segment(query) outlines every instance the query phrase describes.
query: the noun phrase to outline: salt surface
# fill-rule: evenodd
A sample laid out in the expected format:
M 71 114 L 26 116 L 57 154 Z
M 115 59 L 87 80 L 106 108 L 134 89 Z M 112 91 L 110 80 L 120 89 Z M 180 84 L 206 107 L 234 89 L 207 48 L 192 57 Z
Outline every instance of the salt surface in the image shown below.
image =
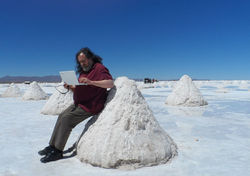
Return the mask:
M 142 89 L 142 93 L 146 100 L 155 117 L 163 129 L 167 131 L 178 147 L 178 156 L 166 164 L 132 170 L 105 169 L 80 162 L 77 157 L 66 158 L 57 161 L 44 164 L 40 162 L 41 156 L 36 153 L 41 149 L 44 148 L 49 140 L 58 116 L 44 115 L 39 112 L 46 102 L 46 100 L 36 101 L 23 101 L 20 97 L 14 98 L 0 98 L 0 148 L 1 152 L 0 167 L 0 176 L 49 176 L 53 175 L 68 176 L 155 176 L 199 176 L 203 175 L 214 176 L 245 176 L 250 174 L 250 148 L 249 150 L 250 143 L 250 92 L 234 89 L 227 94 L 215 93 L 215 87 L 222 84 L 222 81 L 206 81 L 202 81 L 201 86 L 209 86 L 200 90 L 205 99 L 209 102 L 209 106 L 203 106 L 198 108 L 206 108 L 204 113 L 198 118 L 192 115 L 188 116 L 180 115 L 177 116 L 168 112 L 168 108 L 165 104 L 166 97 L 170 94 L 170 88 L 156 88 Z M 84 128 L 85 121 L 74 128 L 66 145 L 65 149 L 69 148 L 78 138 Z M 51 94 L 55 91 L 55 87 L 43 87 L 47 94 Z M 9 85 L 5 84 L 0 84 L 0 95 L 4 92 Z M 240 81 L 223 81 L 226 85 L 235 85 Z M 18 84 L 19 88 L 24 92 L 28 87 L 28 85 Z M 181 106 L 170 106 L 178 108 Z M 192 109 L 197 107 L 186 107 Z
M 60 91 L 55 91 L 50 97 L 46 103 L 43 107 L 41 111 L 42 114 L 49 115 L 57 115 L 59 114 L 72 104 L 73 104 L 73 95 L 72 91 L 68 91 L 67 93 L 67 89 L 66 89 L 60 84 L 57 89 Z
M 169 114 L 181 116 L 191 116 L 195 117 L 198 116 L 202 116 L 202 115 L 205 111 L 206 110 L 206 106 L 196 107 L 190 107 L 174 106 L 170 106 L 166 107 L 166 108 Z
M 48 96 L 41 88 L 36 81 L 35 81 L 31 83 L 29 88 L 28 89 L 24 94 L 22 98 L 25 100 L 38 100 L 47 99 L 48 97 Z
M 165 163 L 175 156 L 177 153 L 177 146 L 164 130 L 160 126 L 142 95 L 136 86 L 135 82 L 125 77 L 116 78 L 115 84 L 115 88 L 112 88 L 109 94 L 106 106 L 100 115 L 90 120 L 87 124 L 88 128 L 79 141 L 77 149 L 77 155 L 80 160 L 91 164 L 95 166 L 98 166 L 106 168 L 124 168 L 128 169 L 161 164 Z
M 12 83 L 11 84 L 1 96 L 4 97 L 20 97 L 21 95 L 22 94 L 20 89 L 16 84 Z
M 167 105 L 178 106 L 176 105 L 185 106 L 200 106 L 207 105 L 207 103 L 202 96 L 199 90 L 192 81 L 192 79 L 187 75 L 183 75 L 181 78 L 174 87 L 173 92 L 167 97 L 166 102 Z

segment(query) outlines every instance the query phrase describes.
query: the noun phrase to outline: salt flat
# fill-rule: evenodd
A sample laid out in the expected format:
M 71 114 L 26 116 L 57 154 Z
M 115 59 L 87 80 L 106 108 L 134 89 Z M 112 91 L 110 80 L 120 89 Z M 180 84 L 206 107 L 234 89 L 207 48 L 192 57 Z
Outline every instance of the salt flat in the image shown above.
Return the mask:
M 138 83 L 141 87 L 141 91 L 154 115 L 162 127 L 173 139 L 178 147 L 178 155 L 169 163 L 152 167 L 147 167 L 130 171 L 98 168 L 87 164 L 82 163 L 75 157 L 65 159 L 45 164 L 40 163 L 40 157 L 36 152 L 47 145 L 55 123 L 57 116 L 43 115 L 40 112 L 47 100 L 33 101 L 24 101 L 21 97 L 15 98 L 0 98 L 0 149 L 1 153 L 0 168 L 0 175 L 3 176 L 42 176 L 55 175 L 66 176 L 89 175 L 109 175 L 122 176 L 126 175 L 149 176 L 154 175 L 187 176 L 191 175 L 196 176 L 219 176 L 249 175 L 250 170 L 250 100 L 249 81 L 245 81 L 243 87 L 241 81 L 201 81 L 196 83 L 203 96 L 208 103 L 208 106 L 198 107 L 173 107 L 165 105 L 165 101 L 172 89 L 162 82 L 144 89 L 142 83 Z M 74 129 L 65 148 L 66 149 L 72 145 L 81 133 L 86 122 L 83 122 Z M 50 95 L 55 91 L 54 84 L 40 84 L 44 91 Z M 0 95 L 7 89 L 7 85 L 0 84 Z M 215 92 L 222 87 L 228 88 L 228 93 Z M 18 85 L 23 92 L 28 89 L 28 85 L 22 84 Z

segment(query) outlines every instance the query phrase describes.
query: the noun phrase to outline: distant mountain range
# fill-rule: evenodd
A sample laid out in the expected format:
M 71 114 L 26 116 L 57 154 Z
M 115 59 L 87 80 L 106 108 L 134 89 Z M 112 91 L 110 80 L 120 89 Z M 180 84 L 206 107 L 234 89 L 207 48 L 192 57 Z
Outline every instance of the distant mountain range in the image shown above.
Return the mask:
M 61 82 L 61 77 L 58 75 L 47 75 L 49 76 L 44 76 L 40 77 L 36 76 L 5 76 L 0 78 L 0 83 L 22 83 L 26 81 L 33 82 L 31 81 L 44 82 Z M 159 80 L 162 81 L 176 81 L 179 79 L 170 79 L 168 80 Z M 145 79 L 138 78 L 137 79 L 133 79 L 133 80 L 138 81 L 142 81 Z M 210 80 L 208 79 L 192 79 L 195 80 L 201 80 L 199 81 L 206 80 Z
M 5 76 L 0 78 L 0 83 L 22 83 L 26 81 L 30 81 L 30 82 L 34 81 L 41 82 L 61 82 L 61 77 L 57 75 L 47 75 L 49 76 L 44 76 L 40 77 L 36 76 Z

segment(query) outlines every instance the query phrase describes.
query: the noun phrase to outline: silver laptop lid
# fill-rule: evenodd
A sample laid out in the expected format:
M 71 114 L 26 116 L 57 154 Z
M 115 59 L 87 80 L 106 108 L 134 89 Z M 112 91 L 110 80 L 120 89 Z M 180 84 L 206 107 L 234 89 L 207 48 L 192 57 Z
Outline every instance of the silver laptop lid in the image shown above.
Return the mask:
M 88 85 L 85 83 L 79 83 L 77 79 L 75 71 L 61 71 L 60 73 L 59 71 L 62 81 L 68 84 L 69 85 Z

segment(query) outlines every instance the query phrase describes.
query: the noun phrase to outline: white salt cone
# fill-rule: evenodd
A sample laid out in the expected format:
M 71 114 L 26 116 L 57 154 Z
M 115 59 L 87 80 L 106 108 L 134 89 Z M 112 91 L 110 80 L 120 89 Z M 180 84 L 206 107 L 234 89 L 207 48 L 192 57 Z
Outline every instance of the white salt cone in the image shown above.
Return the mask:
M 20 97 L 22 95 L 21 91 L 19 87 L 13 83 L 5 90 L 5 92 L 0 96 L 5 97 Z
M 167 98 L 165 103 L 168 105 L 175 106 L 200 106 L 207 105 L 207 103 L 202 96 L 200 92 L 196 87 L 192 81 L 192 79 L 187 75 L 185 75 L 181 77 L 181 78 L 177 83 L 174 88 L 174 89 L 170 95 Z
M 92 165 L 107 168 L 124 168 L 128 169 L 137 168 L 145 166 L 151 166 L 165 163 L 175 156 L 177 153 L 177 146 L 164 130 L 160 126 L 146 102 L 144 98 L 141 94 L 136 85 L 135 82 L 125 77 L 121 77 L 116 79 L 114 88 L 110 91 L 106 105 L 103 111 L 88 122 L 77 146 L 77 157 L 83 162 L 89 163 Z
M 58 115 L 71 105 L 73 104 L 73 95 L 72 91 L 66 91 L 68 90 L 64 88 L 63 85 L 59 85 L 57 89 L 50 97 L 46 103 L 43 107 L 41 111 L 42 114 L 49 115 Z
M 36 81 L 35 81 L 31 83 L 29 88 L 28 89 L 24 94 L 22 98 L 25 100 L 41 100 L 46 99 L 48 98 L 47 94 L 43 91 Z

